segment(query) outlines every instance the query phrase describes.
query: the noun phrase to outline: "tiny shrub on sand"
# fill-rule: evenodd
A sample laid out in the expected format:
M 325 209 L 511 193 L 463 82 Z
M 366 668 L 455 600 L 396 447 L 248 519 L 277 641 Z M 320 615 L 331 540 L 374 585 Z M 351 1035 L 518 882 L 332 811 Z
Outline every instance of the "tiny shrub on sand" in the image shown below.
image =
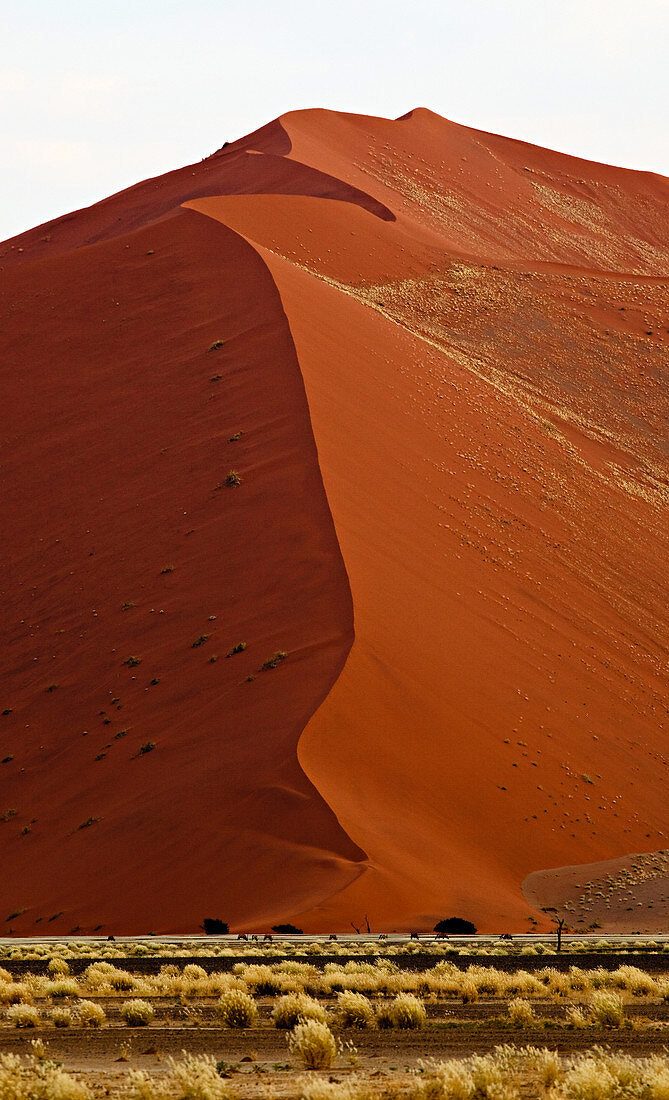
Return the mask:
M 375 1022 L 374 1010 L 368 998 L 362 994 L 349 991 L 344 991 L 338 994 L 338 1014 L 341 1027 L 357 1028 L 361 1029 L 373 1027 Z
M 99 1005 L 89 1000 L 81 1000 L 76 1007 L 76 1015 L 80 1026 L 95 1028 L 102 1026 L 106 1019 L 106 1015 L 104 1009 Z
M 326 1080 L 322 1077 L 311 1077 L 297 1081 L 297 1100 L 371 1100 L 371 1094 L 368 1087 L 354 1078 L 348 1080 L 344 1083 Z M 390 1098 L 392 1094 L 389 1090 L 385 1095 Z
M 149 1025 L 153 1019 L 155 1014 L 153 1006 L 149 1002 L 139 999 L 133 999 L 123 1003 L 120 1012 L 127 1025 L 136 1027 Z
M 54 957 L 49 960 L 47 969 L 50 976 L 65 976 L 69 975 L 70 969 L 66 960 L 59 957 Z
M 0 1097 L 4 1100 L 91 1100 L 92 1094 L 88 1088 L 63 1071 L 55 1062 L 42 1058 L 31 1056 L 25 1060 L 13 1054 L 2 1054 L 0 1058 Z
M 50 1014 L 51 1023 L 57 1028 L 63 1028 L 70 1027 L 72 1023 L 72 1013 L 70 1009 L 63 1007 L 57 1007 L 52 1010 Z
M 593 1024 L 605 1027 L 616 1028 L 624 1026 L 624 1009 L 622 999 L 617 993 L 602 991 L 593 994 L 590 1004 L 590 1013 Z
M 315 999 L 303 993 L 289 993 L 279 998 L 272 1012 L 272 1018 L 275 1028 L 292 1030 L 301 1019 L 311 1019 L 321 1023 L 327 1023 L 327 1014 L 325 1008 Z
M 508 1018 L 510 1023 L 517 1027 L 530 1026 L 537 1021 L 531 1004 L 523 998 L 515 998 L 509 1002 L 508 1011 Z
M 225 1100 L 227 1092 L 224 1082 L 217 1071 L 215 1058 L 208 1055 L 196 1056 L 183 1052 L 183 1058 L 179 1061 L 170 1058 L 170 1079 L 177 1087 L 177 1094 L 181 1100 Z
M 408 993 L 399 993 L 390 1006 L 391 1026 L 401 1029 L 418 1029 L 424 1026 L 427 1016 L 423 1002 L 412 994 Z
M 39 1026 L 40 1020 L 39 1010 L 33 1005 L 21 1003 L 11 1005 L 7 1010 L 6 1018 L 9 1023 L 18 1028 L 35 1028 Z
M 80 991 L 76 979 L 64 977 L 47 983 L 44 989 L 44 994 L 54 998 L 77 997 Z
M 258 1010 L 252 997 L 241 990 L 232 989 L 222 994 L 218 1003 L 218 1011 L 224 1025 L 233 1028 L 248 1028 L 254 1026 L 258 1017 Z
M 215 1059 L 210 1055 L 195 1056 L 184 1052 L 181 1060 L 177 1061 L 171 1057 L 168 1061 L 169 1070 L 164 1081 L 158 1081 L 142 1071 L 130 1070 L 128 1074 L 128 1090 L 123 1094 L 131 1100 L 167 1100 L 176 1096 L 181 1100 L 227 1100 L 228 1093 L 224 1083 L 217 1071 Z
M 332 1065 L 336 1056 L 337 1048 L 334 1036 L 327 1025 L 314 1020 L 304 1020 L 296 1025 L 287 1038 L 290 1052 L 300 1058 L 306 1069 L 329 1069 Z

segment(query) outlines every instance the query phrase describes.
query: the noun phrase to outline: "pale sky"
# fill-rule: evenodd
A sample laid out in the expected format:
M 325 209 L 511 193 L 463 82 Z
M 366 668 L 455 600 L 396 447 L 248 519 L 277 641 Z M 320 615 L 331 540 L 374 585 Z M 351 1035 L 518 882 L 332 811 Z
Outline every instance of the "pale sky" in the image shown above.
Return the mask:
M 316 106 L 394 118 L 417 106 L 426 106 L 452 120 L 593 159 L 669 175 L 669 0 L 305 0 L 14 0 L 0 24 L 0 136 L 3 200 L 0 206 L 0 240 L 140 181 L 201 158 L 288 110 Z

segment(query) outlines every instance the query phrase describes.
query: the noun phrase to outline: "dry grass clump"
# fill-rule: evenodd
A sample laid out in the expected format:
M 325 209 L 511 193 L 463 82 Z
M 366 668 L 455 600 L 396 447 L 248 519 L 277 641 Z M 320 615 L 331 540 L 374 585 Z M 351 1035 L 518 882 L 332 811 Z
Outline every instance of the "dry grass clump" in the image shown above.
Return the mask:
M 70 972 L 70 967 L 66 960 L 59 956 L 55 956 L 49 960 L 47 967 L 48 974 L 53 977 L 57 976 L 67 976 Z
M 72 1012 L 69 1008 L 61 1007 L 55 1007 L 50 1014 L 50 1020 L 54 1027 L 59 1028 L 66 1028 L 71 1026 L 73 1018 L 72 1016 Z
M 117 992 L 127 992 L 135 990 L 138 984 L 137 980 L 127 971 L 121 970 L 106 962 L 102 961 L 91 964 L 85 971 L 83 981 L 87 989 L 100 995 L 112 995 Z
M 388 1007 L 388 1016 L 389 1022 L 384 1025 L 402 1029 L 419 1029 L 425 1025 L 427 1018 L 425 1007 L 422 1001 L 411 993 L 399 993 Z M 379 1026 L 381 1026 L 381 1019 L 379 1013 Z
M 367 1084 L 355 1078 L 351 1078 L 344 1082 L 327 1080 L 322 1077 L 313 1076 L 297 1080 L 297 1100 L 370 1100 L 372 1094 Z M 386 1090 L 386 1096 L 390 1092 Z
M 217 1071 L 215 1058 L 208 1055 L 195 1056 L 184 1051 L 181 1060 L 169 1059 L 170 1070 L 169 1077 L 177 1087 L 177 1094 L 181 1100 L 226 1100 L 228 1093 L 224 1082 Z
M 128 1074 L 126 1090 L 124 1094 L 130 1100 L 168 1100 L 176 1095 L 181 1100 L 227 1100 L 228 1092 L 223 1080 L 217 1072 L 215 1059 L 210 1055 L 195 1056 L 184 1051 L 181 1060 L 168 1059 L 169 1071 L 164 1081 L 157 1081 L 144 1072 L 131 1069 Z
M 338 994 L 338 1017 L 341 1026 L 347 1028 L 356 1028 L 361 1029 L 373 1027 L 375 1022 L 375 1014 L 372 1005 L 367 997 L 362 994 L 347 990 Z
M 7 1022 L 18 1028 L 35 1028 L 39 1026 L 40 1022 L 40 1015 L 38 1010 L 34 1005 L 21 1003 L 12 1004 L 7 1010 L 6 1015 Z
M 133 999 L 124 1002 L 120 1010 L 121 1017 L 125 1020 L 126 1024 L 133 1027 L 148 1026 L 154 1018 L 155 1011 L 151 1003 L 141 999 Z
M 536 1023 L 536 1017 L 530 1002 L 522 998 L 515 998 L 509 1002 L 507 1013 L 509 1021 L 512 1025 L 519 1027 L 531 1026 Z
M 424 1063 L 420 1069 L 421 1078 L 410 1095 L 417 1100 L 519 1100 L 521 1084 L 529 1082 L 543 1092 L 551 1091 L 563 1075 L 559 1055 L 544 1048 L 503 1045 L 495 1048 L 490 1054 L 483 1056 L 472 1056 L 466 1059 Z
M 616 1028 L 624 1026 L 625 1018 L 623 1002 L 621 996 L 613 992 L 601 991 L 593 993 L 589 1008 L 590 1015 L 593 1024 L 605 1027 Z
M 276 972 L 273 966 L 260 964 L 237 964 L 234 968 L 234 972 L 244 983 L 252 994 L 261 995 L 273 995 L 281 990 L 281 977 Z
M 76 1006 L 75 1011 L 78 1023 L 83 1027 L 97 1028 L 102 1026 L 106 1019 L 106 1014 L 102 1006 L 85 999 L 78 1002 Z
M 647 1100 L 666 1100 L 669 1095 L 669 1059 L 658 1055 L 648 1058 L 638 1058 L 596 1047 L 570 1060 L 568 1067 L 560 1083 L 562 1095 L 570 1100 L 616 1100 L 620 1098 L 637 1097 Z
M 529 1046 L 520 1048 L 508 1045 L 497 1047 L 488 1055 L 434 1063 L 423 1063 L 414 1086 L 407 1094 L 413 1100 L 516 1100 L 523 1096 L 540 1096 L 546 1094 L 556 1100 L 667 1100 L 669 1096 L 669 1058 L 658 1055 L 646 1058 L 639 1058 L 597 1047 L 569 1058 L 563 1066 L 557 1052 Z
M 322 1023 L 327 1023 L 327 1014 L 325 1008 L 320 1002 L 304 993 L 289 993 L 279 998 L 272 1012 L 272 1020 L 276 1028 L 292 1030 L 301 1019 L 312 1019 Z
M 31 1055 L 26 1060 L 12 1054 L 1 1054 L 0 1059 L 0 1099 L 5 1100 L 91 1100 L 92 1094 L 88 1088 L 68 1074 L 56 1063 L 48 1059 Z
M 33 993 L 30 987 L 23 983 L 15 983 L 10 980 L 9 982 L 0 981 L 0 1003 L 5 1004 L 30 1003 L 33 998 Z
M 250 995 L 241 990 L 230 990 L 222 994 L 218 1002 L 218 1012 L 224 1025 L 233 1028 L 248 1028 L 254 1026 L 258 1018 L 258 1011 L 254 1000 Z
M 42 991 L 43 996 L 55 998 L 74 997 L 78 997 L 80 993 L 80 988 L 76 980 L 72 978 L 64 977 L 46 983 Z
M 300 1058 L 306 1069 L 329 1069 L 332 1065 L 337 1053 L 337 1047 L 335 1039 L 328 1026 L 315 1020 L 304 1020 L 296 1025 L 287 1038 L 290 1052 Z

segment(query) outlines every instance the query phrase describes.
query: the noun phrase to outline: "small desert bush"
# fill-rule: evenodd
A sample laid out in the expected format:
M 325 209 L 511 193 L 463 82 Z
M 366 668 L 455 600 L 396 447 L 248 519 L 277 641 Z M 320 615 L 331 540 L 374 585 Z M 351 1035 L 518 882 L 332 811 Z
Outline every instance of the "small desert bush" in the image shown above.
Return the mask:
M 180 1100 L 226 1100 L 228 1093 L 223 1080 L 217 1072 L 215 1059 L 209 1055 L 195 1056 L 184 1051 L 181 1060 L 169 1059 L 169 1078 L 177 1087 L 177 1094 Z
M 345 1082 L 330 1081 L 322 1077 L 314 1076 L 297 1080 L 297 1100 L 370 1100 L 371 1093 L 368 1086 L 354 1078 L 350 1078 Z M 390 1097 L 390 1091 L 385 1094 Z
M 43 995 L 54 998 L 77 997 L 80 991 L 78 983 L 75 979 L 64 977 L 47 983 L 44 988 Z
M 78 1023 L 83 1027 L 96 1028 L 102 1026 L 106 1019 L 106 1014 L 102 1006 L 95 1003 L 89 1000 L 80 1000 L 76 1006 L 75 1011 Z
M 120 1012 L 121 1016 L 125 1021 L 127 1025 L 136 1027 L 149 1025 L 155 1016 L 155 1012 L 153 1007 L 149 1002 L 139 999 L 133 999 L 123 1003 Z
M 34 1028 L 39 1026 L 40 1020 L 40 1015 L 38 1010 L 34 1005 L 21 1003 L 11 1005 L 7 1010 L 6 1017 L 8 1022 L 18 1028 Z
M 70 971 L 69 965 L 66 960 L 58 956 L 55 956 L 49 960 L 47 967 L 48 974 L 53 977 L 57 976 L 68 976 Z
M 281 979 L 271 966 L 260 964 L 243 965 L 235 966 L 235 971 L 251 992 L 260 995 L 274 995 L 281 987 Z
M 342 1027 L 357 1028 L 361 1029 L 372 1027 L 375 1022 L 375 1016 L 373 1008 L 368 998 L 362 994 L 347 990 L 338 994 L 338 1013 L 339 1021 Z
M 508 1018 L 510 1023 L 518 1027 L 530 1026 L 536 1022 L 535 1014 L 530 1002 L 522 998 L 515 998 L 508 1004 Z
M 10 982 L 0 982 L 0 1003 L 7 1004 L 27 1003 L 31 1001 L 33 996 L 31 990 L 22 983 Z
M 616 1028 L 624 1026 L 625 1015 L 622 998 L 617 993 L 602 991 L 593 994 L 589 1007 L 591 1020 L 593 1024 L 605 1027 Z
M 50 1014 L 50 1020 L 54 1027 L 59 1028 L 63 1028 L 70 1027 L 72 1023 L 72 1013 L 69 1008 L 61 1007 L 57 1007 L 52 1010 Z
M 390 1014 L 391 1026 L 400 1029 L 416 1029 L 424 1027 L 427 1017 L 425 1007 L 422 1001 L 411 993 L 399 993 L 390 1005 Z
M 5 1100 L 92 1100 L 92 1094 L 87 1087 L 62 1070 L 58 1064 L 46 1058 L 31 1056 L 25 1060 L 13 1054 L 1 1054 L 0 1059 L 0 1099 Z
M 288 1037 L 288 1043 L 291 1053 L 300 1058 L 306 1069 L 329 1069 L 333 1064 L 337 1051 L 336 1041 L 328 1026 L 315 1020 L 304 1020 L 296 1025 Z
M 312 1019 L 322 1023 L 327 1023 L 327 1014 L 325 1008 L 315 999 L 304 993 L 289 993 L 279 998 L 272 1012 L 272 1018 L 275 1028 L 292 1030 L 301 1019 Z
M 258 1011 L 253 998 L 242 990 L 230 990 L 222 994 L 218 1002 L 218 1011 L 224 1025 L 233 1028 L 246 1028 L 253 1027 L 257 1021 Z
M 416 1100 L 472 1100 L 475 1088 L 474 1081 L 467 1065 L 463 1061 L 450 1060 L 422 1067 L 424 1075 L 411 1096 L 416 1096 Z

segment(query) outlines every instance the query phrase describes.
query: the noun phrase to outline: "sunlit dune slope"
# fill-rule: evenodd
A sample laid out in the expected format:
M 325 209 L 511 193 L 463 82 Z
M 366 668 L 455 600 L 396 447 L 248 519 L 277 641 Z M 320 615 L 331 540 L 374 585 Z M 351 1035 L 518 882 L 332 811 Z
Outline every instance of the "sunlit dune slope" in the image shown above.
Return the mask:
M 198 165 L 146 183 L 3 246 L 5 331 L 12 333 L 2 372 L 16 411 L 5 444 L 5 514 L 9 515 L 8 590 L 2 740 L 14 757 L 0 772 L 0 802 L 21 811 L 1 826 L 11 862 L 3 903 L 26 910 L 16 928 L 63 909 L 65 924 L 192 927 L 207 914 L 241 925 L 289 918 L 313 931 L 370 922 L 373 928 L 427 927 L 455 913 L 486 929 L 527 926 L 543 904 L 568 901 L 575 867 L 666 848 L 666 474 L 665 449 L 669 182 L 659 177 L 590 163 L 458 126 L 422 109 L 395 121 L 314 111 L 292 113 Z M 669 928 L 668 891 L 654 888 L 638 927 Z M 632 919 L 582 904 L 577 926 Z M 279 648 L 290 654 L 276 669 L 258 673 L 262 660 Z M 215 489 L 234 466 L 242 484 Z M 70 844 L 69 878 L 55 858 Z M 226 661 L 223 653 L 243 639 L 248 648 Z M 137 651 L 143 664 L 131 670 L 120 663 Z M 148 738 L 157 749 L 132 758 Z

